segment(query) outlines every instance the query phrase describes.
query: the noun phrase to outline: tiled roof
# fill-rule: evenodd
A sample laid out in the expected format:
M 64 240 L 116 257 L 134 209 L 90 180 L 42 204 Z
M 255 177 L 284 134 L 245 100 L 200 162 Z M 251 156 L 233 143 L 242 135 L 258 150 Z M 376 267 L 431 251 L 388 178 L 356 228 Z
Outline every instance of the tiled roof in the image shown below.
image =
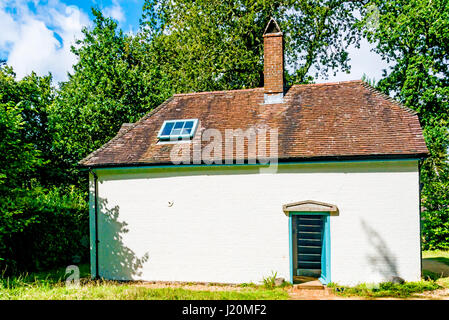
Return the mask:
M 158 143 L 157 134 L 164 120 L 197 118 L 201 122 L 195 136 L 200 136 L 205 129 L 218 129 L 223 135 L 224 146 L 225 129 L 278 128 L 278 161 L 313 160 L 332 158 L 342 159 L 347 158 L 426 156 L 428 152 L 416 113 L 383 94 L 361 81 L 349 81 L 345 82 L 301 85 L 295 85 L 288 89 L 282 104 L 264 104 L 264 88 L 184 94 L 176 94 L 134 124 L 125 126 L 114 138 L 80 162 L 81 166 L 116 166 L 158 164 L 171 164 L 170 153 L 175 143 Z M 243 157 L 233 152 L 233 161 Z M 245 148 L 244 160 L 248 160 L 248 153 Z M 203 146 L 210 143 L 202 141 Z

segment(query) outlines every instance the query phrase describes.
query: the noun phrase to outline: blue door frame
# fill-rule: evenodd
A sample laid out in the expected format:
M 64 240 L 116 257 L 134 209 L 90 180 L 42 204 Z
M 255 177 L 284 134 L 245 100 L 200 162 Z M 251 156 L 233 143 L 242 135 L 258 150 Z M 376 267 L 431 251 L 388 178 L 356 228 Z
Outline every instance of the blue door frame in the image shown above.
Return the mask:
M 290 263 L 290 279 L 293 284 L 296 266 L 294 266 L 294 251 L 296 251 L 293 246 L 298 244 L 293 244 L 293 215 L 310 215 L 323 216 L 324 228 L 322 243 L 321 262 L 321 275 L 319 281 L 323 284 L 327 284 L 331 282 L 330 261 L 331 257 L 330 250 L 330 212 L 290 212 L 289 217 L 289 241 Z

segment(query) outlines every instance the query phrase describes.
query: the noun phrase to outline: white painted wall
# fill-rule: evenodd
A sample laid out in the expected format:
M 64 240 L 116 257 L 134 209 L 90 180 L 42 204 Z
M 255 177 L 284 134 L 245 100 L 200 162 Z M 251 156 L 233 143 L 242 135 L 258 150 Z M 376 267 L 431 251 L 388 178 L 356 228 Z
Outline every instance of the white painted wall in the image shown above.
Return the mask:
M 420 280 L 419 202 L 417 161 L 387 161 L 383 162 L 351 162 L 341 163 L 280 165 L 277 174 L 260 174 L 256 166 L 211 167 L 207 168 L 98 169 L 99 220 L 99 252 L 100 276 L 110 279 L 136 279 L 170 281 L 197 281 L 235 283 L 260 281 L 275 272 L 289 281 L 289 238 L 288 219 L 281 210 L 283 204 L 309 199 L 338 205 L 340 214 L 331 218 L 331 281 L 346 285 L 352 285 L 357 283 L 386 281 L 396 275 L 408 281 Z M 92 273 L 95 274 L 94 227 L 93 201 L 91 200 Z M 91 199 L 93 194 L 93 179 L 91 175 Z

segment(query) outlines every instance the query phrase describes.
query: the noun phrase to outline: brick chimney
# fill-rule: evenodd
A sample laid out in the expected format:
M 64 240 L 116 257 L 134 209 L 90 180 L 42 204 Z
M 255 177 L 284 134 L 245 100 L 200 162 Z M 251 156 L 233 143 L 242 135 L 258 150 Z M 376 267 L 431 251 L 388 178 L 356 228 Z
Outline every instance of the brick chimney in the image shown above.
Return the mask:
M 276 21 L 272 17 L 267 25 L 263 36 L 264 38 L 264 99 L 266 104 L 277 103 L 282 103 L 284 94 L 284 70 L 283 35 Z

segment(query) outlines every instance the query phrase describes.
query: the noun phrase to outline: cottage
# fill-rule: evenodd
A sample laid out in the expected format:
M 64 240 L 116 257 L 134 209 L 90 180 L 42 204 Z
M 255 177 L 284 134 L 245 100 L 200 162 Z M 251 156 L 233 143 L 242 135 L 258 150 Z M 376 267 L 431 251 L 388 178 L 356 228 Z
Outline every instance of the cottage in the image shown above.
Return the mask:
M 416 113 L 408 109 L 361 81 L 284 86 L 283 33 L 272 19 L 264 33 L 264 87 L 241 90 L 176 94 L 134 124 L 124 124 L 115 137 L 80 162 L 90 173 L 91 274 L 108 279 L 131 280 L 190 281 L 231 283 L 258 282 L 274 273 L 291 282 L 307 277 L 316 277 L 324 284 L 331 282 L 347 285 L 388 281 L 395 277 L 415 282 L 421 277 L 419 162 L 428 153 Z

